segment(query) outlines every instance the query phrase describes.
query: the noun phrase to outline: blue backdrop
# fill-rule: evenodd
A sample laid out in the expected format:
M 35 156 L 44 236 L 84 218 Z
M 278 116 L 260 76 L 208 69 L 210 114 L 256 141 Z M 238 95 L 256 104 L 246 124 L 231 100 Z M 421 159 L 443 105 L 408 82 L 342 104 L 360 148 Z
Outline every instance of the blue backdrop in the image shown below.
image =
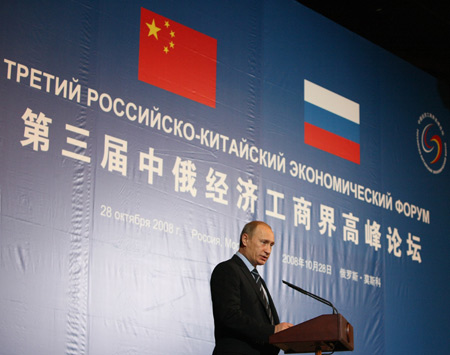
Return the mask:
M 0 73 L 0 188 L 1 210 L 0 241 L 0 354 L 211 354 L 214 344 L 209 275 L 216 264 L 231 257 L 238 247 L 239 232 L 248 220 L 264 220 L 274 228 L 276 243 L 271 258 L 261 270 L 283 320 L 296 324 L 332 310 L 282 284 L 283 279 L 330 300 L 355 328 L 355 354 L 423 354 L 439 351 L 450 330 L 446 296 L 450 293 L 448 242 L 450 195 L 447 150 L 450 112 L 439 93 L 436 79 L 291 0 L 191 1 L 86 1 L 5 1 L 1 2 Z

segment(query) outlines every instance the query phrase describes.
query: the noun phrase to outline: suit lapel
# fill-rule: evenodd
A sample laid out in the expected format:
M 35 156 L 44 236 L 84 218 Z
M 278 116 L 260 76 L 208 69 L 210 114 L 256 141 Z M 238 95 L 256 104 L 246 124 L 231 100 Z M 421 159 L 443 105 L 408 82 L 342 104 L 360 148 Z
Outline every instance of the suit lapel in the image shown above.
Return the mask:
M 250 284 L 256 294 L 268 317 L 267 310 L 265 309 L 263 297 L 257 285 L 253 276 L 243 261 L 236 255 L 234 255 L 233 258 L 235 262 L 239 265 L 244 276 L 247 279 L 249 286 Z M 262 283 L 268 297 L 268 301 L 271 309 L 274 316 L 275 318 L 276 313 L 275 306 L 274 308 L 273 302 L 265 284 L 264 280 L 261 278 Z M 276 316 L 277 318 L 278 320 L 278 316 Z
M 258 297 L 262 303 L 264 301 L 261 299 L 261 295 L 257 286 L 254 278 L 243 261 L 237 255 L 233 255 L 233 259 L 239 266 L 244 276 L 248 282 L 248 283 L 253 289 L 258 296 Z
M 279 318 L 274 304 L 270 294 L 266 285 L 264 279 L 261 278 L 262 283 L 267 295 L 269 304 L 271 309 L 273 318 L 274 318 L 275 324 L 278 324 L 279 320 Z

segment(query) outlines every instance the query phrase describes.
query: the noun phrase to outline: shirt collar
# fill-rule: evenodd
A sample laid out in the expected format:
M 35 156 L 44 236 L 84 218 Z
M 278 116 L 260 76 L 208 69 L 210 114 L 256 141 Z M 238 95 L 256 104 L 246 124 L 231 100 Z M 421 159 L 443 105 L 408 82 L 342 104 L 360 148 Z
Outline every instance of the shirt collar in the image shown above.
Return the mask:
M 243 254 L 238 251 L 237 250 L 236 254 L 238 257 L 242 259 L 244 263 L 247 267 L 250 272 L 254 269 L 255 269 L 255 268 Z

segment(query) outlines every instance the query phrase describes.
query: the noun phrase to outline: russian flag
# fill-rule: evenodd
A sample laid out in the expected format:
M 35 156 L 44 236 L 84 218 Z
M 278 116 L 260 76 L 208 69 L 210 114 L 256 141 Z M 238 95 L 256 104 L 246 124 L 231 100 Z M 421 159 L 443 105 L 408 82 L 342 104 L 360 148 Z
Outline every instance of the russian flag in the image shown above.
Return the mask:
M 360 164 L 360 111 L 359 104 L 307 80 L 304 80 L 304 96 L 305 106 L 304 137 L 305 143 L 322 150 L 358 164 Z

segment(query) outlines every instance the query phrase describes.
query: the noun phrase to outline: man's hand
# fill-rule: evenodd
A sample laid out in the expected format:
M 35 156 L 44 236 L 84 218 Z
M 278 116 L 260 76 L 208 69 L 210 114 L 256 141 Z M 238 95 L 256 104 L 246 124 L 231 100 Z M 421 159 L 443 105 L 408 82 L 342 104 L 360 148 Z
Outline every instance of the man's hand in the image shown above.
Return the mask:
M 293 326 L 293 324 L 285 322 L 281 322 L 283 323 L 280 323 L 276 325 L 275 326 L 275 333 L 282 331 L 289 328 Z

